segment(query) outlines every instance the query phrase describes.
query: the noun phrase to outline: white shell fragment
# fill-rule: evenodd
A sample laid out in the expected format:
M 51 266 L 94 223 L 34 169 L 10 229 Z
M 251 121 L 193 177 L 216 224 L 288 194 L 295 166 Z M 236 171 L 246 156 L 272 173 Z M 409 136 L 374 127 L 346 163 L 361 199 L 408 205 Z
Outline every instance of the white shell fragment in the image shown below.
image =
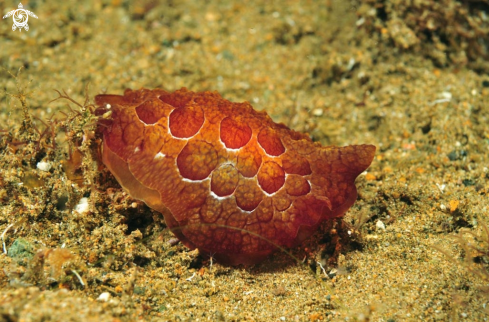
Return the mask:
M 48 172 L 52 167 L 51 163 L 42 161 L 37 163 L 37 169 L 41 170 L 42 171 Z
M 81 198 L 79 202 L 76 206 L 75 209 L 78 213 L 83 214 L 88 212 L 89 211 L 89 207 L 88 198 L 84 198 L 86 197 L 82 198 Z
M 376 223 L 376 228 L 381 230 L 385 230 L 386 228 L 384 223 L 380 220 L 379 219 Z
M 111 296 L 109 292 L 105 292 L 101 293 L 97 299 L 98 301 L 102 301 L 106 302 L 110 299 L 110 295 Z

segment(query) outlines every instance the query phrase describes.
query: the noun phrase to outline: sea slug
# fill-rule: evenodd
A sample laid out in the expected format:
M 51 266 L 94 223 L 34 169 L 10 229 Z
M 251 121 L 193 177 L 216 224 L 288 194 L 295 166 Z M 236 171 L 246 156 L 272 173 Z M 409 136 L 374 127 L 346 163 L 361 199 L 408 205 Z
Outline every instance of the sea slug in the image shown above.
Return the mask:
M 193 92 L 183 88 L 172 93 L 159 89 L 126 90 L 124 95 L 97 95 L 95 101 L 101 114 L 107 115 L 100 123 L 99 130 L 103 134 L 102 160 L 121 185 L 132 197 L 143 201 L 150 207 L 162 213 L 169 228 L 190 249 L 198 248 L 201 253 L 213 255 L 217 260 L 230 265 L 258 263 L 279 247 L 292 247 L 299 244 L 314 232 L 323 221 L 342 216 L 355 201 L 358 194 L 354 183 L 357 176 L 370 166 L 376 149 L 373 145 L 358 145 L 342 147 L 325 146 L 312 142 L 308 135 L 288 129 L 285 125 L 274 123 L 266 113 L 255 111 L 248 102 L 234 103 L 224 99 L 216 92 Z

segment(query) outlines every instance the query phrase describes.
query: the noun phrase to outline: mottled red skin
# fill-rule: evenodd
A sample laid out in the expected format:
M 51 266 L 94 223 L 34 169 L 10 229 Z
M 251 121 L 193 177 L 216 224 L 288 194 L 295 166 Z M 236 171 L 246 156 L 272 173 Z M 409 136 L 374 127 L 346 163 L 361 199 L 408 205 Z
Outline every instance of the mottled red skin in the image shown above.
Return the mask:
M 102 109 L 110 109 L 111 117 L 98 128 L 103 132 L 103 162 L 132 197 L 142 200 L 152 208 L 163 213 L 168 226 L 186 246 L 214 256 L 218 260 L 229 265 L 252 264 L 260 261 L 279 247 L 294 247 L 314 232 L 322 221 L 341 216 L 356 201 L 357 194 L 354 182 L 357 176 L 367 168 L 373 160 L 375 148 L 372 144 L 342 147 L 323 147 L 305 135 L 289 129 L 282 124 L 275 124 L 266 113 L 255 111 L 249 103 L 235 103 L 225 100 L 216 92 L 195 93 L 183 88 L 172 93 L 157 89 L 126 90 L 123 96 L 113 95 L 97 95 L 96 104 Z

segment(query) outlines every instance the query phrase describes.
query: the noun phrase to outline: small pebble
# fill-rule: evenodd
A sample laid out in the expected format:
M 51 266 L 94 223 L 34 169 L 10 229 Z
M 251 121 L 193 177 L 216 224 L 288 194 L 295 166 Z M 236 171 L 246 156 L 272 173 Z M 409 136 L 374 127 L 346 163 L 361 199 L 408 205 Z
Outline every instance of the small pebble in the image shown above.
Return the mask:
M 37 163 L 37 169 L 41 170 L 42 171 L 48 172 L 51 168 L 51 163 L 47 162 L 44 162 L 42 161 Z
M 110 293 L 108 292 L 104 292 L 102 293 L 101 293 L 97 299 L 98 301 L 102 301 L 107 302 L 110 298 Z
M 317 108 L 318 109 L 314 109 L 312 112 L 313 115 L 316 116 L 322 116 L 323 114 L 323 109 Z
M 378 229 L 385 230 L 386 228 L 384 223 L 380 220 L 379 219 L 376 223 L 377 230 Z
M 179 243 L 180 242 L 178 238 L 170 238 L 168 241 L 168 245 L 169 243 L 172 247 L 173 246 Z
M 76 206 L 75 209 L 78 213 L 83 214 L 88 212 L 89 210 L 88 198 L 84 198 L 86 197 L 82 198 L 81 198 L 79 202 Z

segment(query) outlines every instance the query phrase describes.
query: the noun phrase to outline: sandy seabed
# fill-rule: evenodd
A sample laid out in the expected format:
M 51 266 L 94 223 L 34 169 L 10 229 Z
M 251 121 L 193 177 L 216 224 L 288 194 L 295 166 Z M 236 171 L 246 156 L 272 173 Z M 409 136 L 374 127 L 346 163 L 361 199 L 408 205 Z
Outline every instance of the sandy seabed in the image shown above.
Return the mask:
M 29 18 L 29 31 L 12 31 L 12 18 L 0 20 L 0 135 L 0 231 L 6 253 L 0 254 L 0 321 L 450 321 L 485 321 L 488 316 L 489 182 L 489 75 L 463 65 L 441 66 L 418 51 L 400 49 L 363 28 L 357 1 L 113 1 L 72 2 L 30 1 L 22 3 L 39 18 Z M 327 223 L 301 247 L 277 254 L 252 267 L 225 267 L 182 246 L 167 229 L 161 215 L 126 195 L 108 171 L 96 161 L 98 140 L 94 135 L 95 122 L 84 101 L 100 93 L 121 94 L 124 89 L 141 87 L 174 90 L 185 87 L 194 91 L 215 90 L 230 101 L 249 101 L 255 108 L 326 145 L 374 144 L 378 152 L 369 170 L 357 179 L 359 198 L 343 219 Z M 19 5 L 9 1 L 0 3 L 2 15 Z M 54 90 L 63 91 L 82 106 L 65 99 L 50 102 L 59 96 Z

